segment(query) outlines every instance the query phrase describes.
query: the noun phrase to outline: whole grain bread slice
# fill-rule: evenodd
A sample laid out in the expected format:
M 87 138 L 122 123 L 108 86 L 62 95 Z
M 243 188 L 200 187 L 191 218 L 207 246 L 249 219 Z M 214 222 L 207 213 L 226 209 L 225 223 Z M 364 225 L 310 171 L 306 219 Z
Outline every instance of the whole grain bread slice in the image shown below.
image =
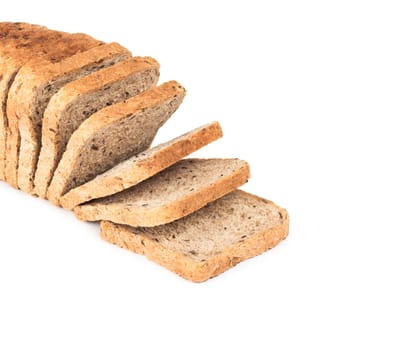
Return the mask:
M 150 228 L 139 228 L 117 224 L 107 221 L 101 221 L 101 235 L 104 240 L 136 253 L 144 255 L 149 259 L 187 279 L 196 282 L 202 282 L 214 277 L 236 265 L 240 262 L 260 254 L 274 247 L 280 242 L 287 237 L 289 228 L 289 218 L 286 210 L 267 200 L 245 192 L 237 190 L 213 202 L 196 212 L 184 218 L 168 224 Z
M 212 122 L 212 123 L 204 125 L 165 143 L 159 145 L 128 159 L 90 181 L 82 185 L 71 190 L 62 197 L 60 201 L 61 206 L 67 209 L 72 209 L 76 206 L 94 199 L 105 197 L 120 192 L 133 186 L 147 179 L 163 170 L 195 151 L 221 137 L 222 137 L 222 130 L 218 122 Z
M 159 63 L 150 57 L 134 57 L 69 83 L 59 90 L 51 99 L 44 114 L 42 132 L 41 149 L 34 182 L 35 186 L 34 193 L 40 197 L 45 198 L 47 189 L 55 170 L 66 147 L 68 141 L 74 131 L 79 127 L 81 123 L 98 110 L 136 95 L 156 85 L 159 78 Z
M 85 34 L 72 34 L 58 31 L 54 31 L 42 26 L 23 23 L 4 22 L 0 24 L 0 180 L 5 180 L 5 174 L 6 142 L 8 128 L 7 105 L 7 99 L 9 90 L 20 67 L 30 61 L 43 60 L 50 62 L 57 62 L 76 53 L 86 51 L 103 43 Z
M 55 172 L 47 192 L 47 197 L 54 205 L 59 205 L 60 197 L 74 188 L 87 182 L 125 160 L 149 148 L 158 130 L 171 116 L 177 110 L 185 95 L 185 90 L 177 81 L 170 81 L 142 93 L 123 102 L 112 105 L 97 112 L 83 122 L 71 137 L 64 153 Z
M 130 57 L 130 52 L 118 44 L 113 43 L 99 46 L 74 55 L 56 63 L 37 62 L 24 65 L 17 73 L 8 95 L 7 110 L 10 132 L 7 136 L 7 147 L 6 178 L 10 184 L 32 194 L 34 175 L 41 145 L 41 130 L 43 114 L 51 97 L 63 86 L 69 82 L 77 79 L 126 59 Z
M 79 219 L 87 221 L 94 221 L 107 220 L 117 223 L 138 226 L 150 227 L 165 224 L 181 218 L 203 207 L 208 203 L 213 201 L 236 189 L 248 181 L 250 175 L 248 163 L 238 159 L 184 159 L 158 174 L 137 185 L 117 194 L 74 207 L 74 212 Z

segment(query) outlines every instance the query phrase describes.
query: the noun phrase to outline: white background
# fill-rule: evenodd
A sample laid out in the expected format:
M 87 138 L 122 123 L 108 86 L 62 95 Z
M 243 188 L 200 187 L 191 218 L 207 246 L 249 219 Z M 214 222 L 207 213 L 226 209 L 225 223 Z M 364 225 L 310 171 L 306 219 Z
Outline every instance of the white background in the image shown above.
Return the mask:
M 253 176 L 245 189 L 270 199 L 289 210 L 291 220 L 290 237 L 270 252 L 241 264 L 221 276 L 202 284 L 188 282 L 142 257 L 100 241 L 98 225 L 79 222 L 72 214 L 0 184 L 0 349 L 329 349 L 395 349 L 394 227 L 395 159 L 394 123 L 395 107 L 395 13 L 393 1 L 200 1 L 112 1 L 88 3 L 68 0 L 60 2 L 24 1 L 6 1 L 1 6 L 0 20 L 39 23 L 54 29 L 85 32 L 106 41 L 118 41 L 138 55 L 151 55 L 161 62 L 161 82 L 175 78 L 187 88 L 188 95 L 180 109 L 162 129 L 154 143 L 164 141 L 211 120 L 220 120 L 226 137 L 196 154 L 203 157 L 238 157 L 250 161 Z

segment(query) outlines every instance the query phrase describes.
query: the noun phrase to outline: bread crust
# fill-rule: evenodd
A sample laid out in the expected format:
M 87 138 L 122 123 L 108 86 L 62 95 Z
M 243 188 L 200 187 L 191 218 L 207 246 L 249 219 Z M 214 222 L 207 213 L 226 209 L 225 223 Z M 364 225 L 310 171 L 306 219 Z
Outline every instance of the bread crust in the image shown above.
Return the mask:
M 60 205 L 60 198 L 71 189 L 67 189 L 68 182 L 75 167 L 78 159 L 86 144 L 103 130 L 113 125 L 129 118 L 140 114 L 140 120 L 143 121 L 145 110 L 158 108 L 163 105 L 171 101 L 177 102 L 176 109 L 185 95 L 185 90 L 177 81 L 170 81 L 140 94 L 121 103 L 118 103 L 98 111 L 82 123 L 80 127 L 75 131 L 70 139 L 65 152 L 55 172 L 52 180 L 47 192 L 47 197 L 54 205 Z M 155 127 L 156 132 L 166 120 L 162 121 L 158 117 Z M 147 141 L 147 149 L 152 142 L 152 138 L 156 135 L 151 135 Z M 144 150 L 140 149 L 138 153 Z
M 220 274 L 236 265 L 240 262 L 258 255 L 274 247 L 288 236 L 289 228 L 289 217 L 286 210 L 279 207 L 271 201 L 265 200 L 267 204 L 276 207 L 282 219 L 279 223 L 257 233 L 245 240 L 230 246 L 203 262 L 196 261 L 185 255 L 175 250 L 170 249 L 162 244 L 142 235 L 136 228 L 129 226 L 117 224 L 107 221 L 101 221 L 101 236 L 104 240 L 142 255 L 186 279 L 195 282 L 203 282 Z M 237 190 L 236 192 L 242 196 L 256 198 L 260 200 L 264 199 L 243 191 Z
M 140 93 L 155 85 L 159 78 L 159 63 L 151 57 L 134 57 L 117 64 L 100 70 L 87 76 L 69 83 L 59 90 L 51 99 L 45 112 L 43 120 L 41 149 L 34 182 L 35 187 L 34 193 L 40 197 L 45 199 L 47 189 L 57 165 L 65 149 L 66 144 L 61 141 L 66 132 L 66 128 L 62 123 L 71 106 L 79 101 L 80 97 L 86 96 L 94 93 L 104 88 L 107 89 L 112 85 L 132 76 L 145 75 L 133 84 L 129 84 L 126 88 L 130 89 L 135 88 L 136 93 Z M 71 135 L 74 130 L 68 131 Z M 122 96 L 121 91 L 118 95 Z
M 105 197 L 120 192 L 133 186 L 147 179 L 163 170 L 195 151 L 223 136 L 221 125 L 217 122 L 212 122 L 169 142 L 167 146 L 158 145 L 159 151 L 152 150 L 152 155 L 145 158 L 137 159 L 129 165 L 118 170 L 109 170 L 107 177 L 105 172 L 89 182 L 70 191 L 62 197 L 60 202 L 62 207 L 71 210 L 78 205 L 94 199 Z
M 56 63 L 51 63 L 41 60 L 31 61 L 20 68 L 9 91 L 7 107 L 7 112 L 9 123 L 7 138 L 7 150 L 6 179 L 12 186 L 17 187 L 29 193 L 33 192 L 33 181 L 39 152 L 41 145 L 41 131 L 42 115 L 37 115 L 37 105 L 39 101 L 39 94 L 43 91 L 52 89 L 51 84 L 57 80 L 65 78 L 69 74 L 84 70 L 95 65 L 99 65 L 104 61 L 120 55 L 124 60 L 131 55 L 128 50 L 115 43 L 111 43 L 94 47 L 83 52 L 79 52 Z
M 85 34 L 72 34 L 58 31 L 54 31 L 42 26 L 23 23 L 4 22 L 0 24 L 0 180 L 6 180 L 5 168 L 6 166 L 7 142 L 7 135 L 11 132 L 8 128 L 9 122 L 7 114 L 7 99 L 9 90 L 19 69 L 25 64 L 29 62 L 45 61 L 46 62 L 56 62 L 79 52 L 86 51 L 103 43 Z

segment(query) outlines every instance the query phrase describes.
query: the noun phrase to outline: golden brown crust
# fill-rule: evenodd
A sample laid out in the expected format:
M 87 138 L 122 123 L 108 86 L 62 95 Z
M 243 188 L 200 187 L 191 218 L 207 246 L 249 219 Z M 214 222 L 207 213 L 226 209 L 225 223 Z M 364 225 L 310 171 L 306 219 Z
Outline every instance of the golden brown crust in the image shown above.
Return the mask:
M 80 154 L 87 142 L 96 134 L 107 127 L 120 121 L 133 114 L 136 114 L 148 108 L 152 108 L 155 106 L 160 106 L 166 101 L 176 95 L 181 97 L 185 96 L 185 90 L 177 81 L 170 81 L 134 97 L 123 102 L 112 105 L 97 112 L 83 122 L 79 128 L 75 131 L 70 139 L 66 150 L 55 172 L 52 180 L 47 192 L 47 197 L 54 205 L 59 205 L 61 196 L 65 193 L 71 170 L 74 168 Z
M 125 58 L 129 56 L 129 52 L 118 44 L 113 43 L 111 44 L 101 45 L 82 52 L 78 53 L 59 62 L 53 63 L 48 63 L 35 61 L 25 65 L 19 70 L 8 94 L 7 113 L 9 120 L 9 137 L 7 137 L 7 155 L 6 176 L 7 180 L 10 184 L 32 194 L 33 186 L 33 179 L 41 141 L 41 133 L 37 131 L 42 127 L 34 119 L 34 115 L 37 102 L 37 94 L 41 88 L 50 82 L 83 68 L 110 58 L 116 55 L 120 55 L 124 54 Z
M 0 55 L 4 55 L 11 58 L 20 65 L 25 63 L 32 59 L 37 58 L 52 62 L 57 62 L 75 54 L 84 51 L 102 44 L 103 43 L 85 34 L 78 33 L 74 34 L 59 31 L 51 30 L 43 26 L 36 25 L 25 23 L 20 23 L 4 22 L 0 24 Z
M 287 237 L 289 229 L 289 219 L 287 211 L 275 205 L 273 202 L 266 201 L 277 208 L 282 218 L 281 222 L 252 236 L 244 241 L 231 246 L 203 262 L 193 260 L 181 253 L 170 249 L 161 244 L 147 237 L 142 237 L 140 233 L 132 227 L 117 224 L 107 221 L 101 221 L 101 236 L 104 240 L 130 250 L 133 252 L 147 256 L 147 258 L 172 271 L 184 278 L 196 282 L 202 282 L 218 275 L 236 265 L 240 262 L 258 255 L 272 248 Z M 258 197 L 242 191 L 238 191 L 246 196 Z
M 59 90 L 51 99 L 44 114 L 42 132 L 42 144 L 34 182 L 35 188 L 34 190 L 35 194 L 42 198 L 46 197 L 47 189 L 59 160 L 60 152 L 59 146 L 60 142 L 59 140 L 62 132 L 61 121 L 63 114 L 79 97 L 93 93 L 101 89 L 105 86 L 109 86 L 128 77 L 146 72 L 146 76 L 152 78 L 148 79 L 141 79 L 132 86 L 140 86 L 139 91 L 145 90 L 156 84 L 159 77 L 159 63 L 151 57 L 134 57 L 112 66 L 100 70 L 87 76 L 69 83 Z
M 13 81 L 14 74 L 12 74 L 12 70 L 7 65 L 5 58 L 0 55 L 0 180 L 5 180 L 5 171 L 6 149 L 6 138 L 7 134 L 8 120 L 6 112 L 7 99 L 9 88 Z
M 10 133 L 9 126 L 9 122 L 6 111 L 7 109 L 7 98 L 9 89 L 20 67 L 28 62 L 52 62 L 56 62 L 70 56 L 102 44 L 102 43 L 87 35 L 81 34 L 72 34 L 50 30 L 46 27 L 24 23 L 0 23 L 0 75 L 2 79 L 0 79 L 0 180 L 8 177 L 11 184 L 16 187 L 16 175 L 11 170 L 9 176 L 5 174 L 7 147 L 7 137 Z
M 110 176 L 99 176 L 89 182 L 70 191 L 61 198 L 61 206 L 70 210 L 82 203 L 87 202 L 93 199 L 105 197 L 124 190 L 154 175 L 195 151 L 221 137 L 222 137 L 222 130 L 218 122 L 214 122 L 196 132 L 191 134 L 188 138 L 184 138 L 167 146 L 162 148 L 151 156 L 134 162 L 129 166 Z

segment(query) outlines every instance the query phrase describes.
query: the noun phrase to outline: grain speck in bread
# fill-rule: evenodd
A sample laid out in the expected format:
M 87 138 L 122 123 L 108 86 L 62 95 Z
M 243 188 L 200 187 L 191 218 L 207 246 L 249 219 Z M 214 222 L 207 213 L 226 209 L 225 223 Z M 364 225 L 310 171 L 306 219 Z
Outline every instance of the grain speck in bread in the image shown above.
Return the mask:
M 52 97 L 44 114 L 42 132 L 42 144 L 34 182 L 35 186 L 34 193 L 40 197 L 45 198 L 47 189 L 55 170 L 66 147 L 68 141 L 72 134 L 80 125 L 86 119 L 94 113 L 105 107 L 134 96 L 156 85 L 159 77 L 159 63 L 150 57 L 134 57 L 109 67 L 104 68 L 81 79 L 70 82 L 62 88 Z
M 142 255 L 185 278 L 195 282 L 202 282 L 214 277 L 236 265 L 242 261 L 258 255 L 275 246 L 288 236 L 289 220 L 286 210 L 279 207 L 272 202 L 245 192 L 237 190 L 213 202 L 196 212 L 186 217 L 168 224 L 150 228 L 138 228 L 105 221 L 101 222 L 101 235 L 104 240 Z
M 248 162 L 237 159 L 190 159 L 182 160 L 158 174 L 137 185 L 117 194 L 74 207 L 74 212 L 79 219 L 89 221 L 108 220 L 117 223 L 138 226 L 150 227 L 168 223 L 183 217 L 201 208 L 210 202 L 215 200 L 236 189 L 246 183 L 250 175 Z
M 79 204 L 114 194 L 129 188 L 149 178 L 200 148 L 221 137 L 222 137 L 222 130 L 218 122 L 213 122 L 195 129 L 172 140 L 145 151 L 121 163 L 90 181 L 66 193 L 61 199 L 61 206 L 67 209 L 72 209 Z
M 87 119 L 81 125 L 73 134 L 59 163 L 47 192 L 47 197 L 54 205 L 59 205 L 60 197 L 72 189 L 89 181 L 123 161 L 149 148 L 158 130 L 171 116 L 177 110 L 185 95 L 185 90 L 177 81 L 170 81 L 140 94 L 123 102 L 107 107 L 97 112 Z
M 10 184 L 32 194 L 34 175 L 41 145 L 41 130 L 43 114 L 51 97 L 63 86 L 69 82 L 77 79 L 126 59 L 130 57 L 130 52 L 118 44 L 113 43 L 99 46 L 83 52 L 78 53 L 59 62 L 46 64 L 42 61 L 23 66 L 18 72 L 9 91 L 7 107 L 7 112 L 9 121 L 10 137 L 7 137 L 7 159 L 6 170 L 7 180 Z
M 31 61 L 35 61 L 39 59 L 52 62 L 56 62 L 80 52 L 85 51 L 102 44 L 101 42 L 85 34 L 73 34 L 51 30 L 42 26 L 23 23 L 18 23 L 4 22 L 0 24 L 0 180 L 5 180 L 5 175 L 6 141 L 8 132 L 7 101 L 8 93 L 18 71 L 24 65 Z

